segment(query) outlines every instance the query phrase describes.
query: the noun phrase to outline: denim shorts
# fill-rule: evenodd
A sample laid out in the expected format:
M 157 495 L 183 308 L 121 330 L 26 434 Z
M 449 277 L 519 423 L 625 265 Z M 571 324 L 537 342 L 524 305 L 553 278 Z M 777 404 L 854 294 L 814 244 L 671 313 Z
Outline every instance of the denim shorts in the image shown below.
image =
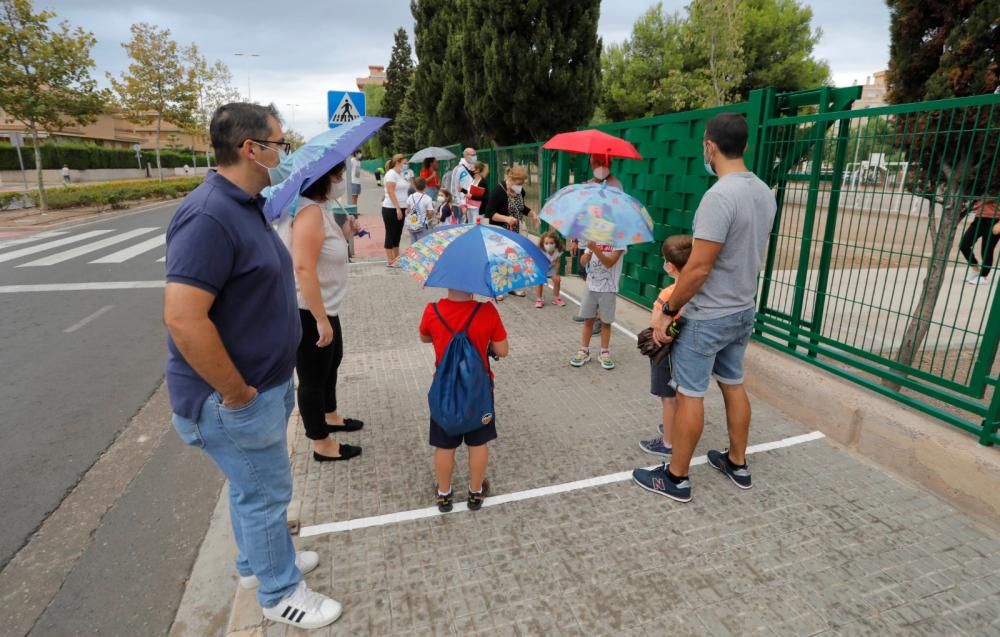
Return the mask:
M 719 383 L 726 385 L 738 385 L 744 382 L 744 357 L 754 323 L 755 308 L 749 309 L 715 319 L 695 320 L 687 319 L 671 350 L 673 386 L 679 393 L 691 397 L 703 397 L 707 392 L 711 376 Z

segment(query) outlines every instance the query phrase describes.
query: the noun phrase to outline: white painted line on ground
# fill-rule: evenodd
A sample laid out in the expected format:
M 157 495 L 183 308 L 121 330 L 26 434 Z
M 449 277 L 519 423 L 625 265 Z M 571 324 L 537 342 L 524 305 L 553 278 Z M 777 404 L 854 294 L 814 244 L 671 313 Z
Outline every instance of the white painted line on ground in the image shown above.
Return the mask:
M 107 305 L 81 320 L 63 331 L 65 333 L 73 333 L 112 309 L 114 305 Z
M 83 283 L 42 284 L 26 285 L 14 285 L 0 286 L 0 294 L 35 292 L 87 291 L 104 290 L 137 289 L 163 288 L 166 281 L 160 280 L 148 281 L 99 282 Z
M 328 523 L 300 528 L 300 538 L 380 526 L 444 515 L 435 507 L 424 508 L 338 522 Z M 498 506 L 504 504 L 626 481 L 632 479 L 632 471 L 624 471 L 602 476 L 489 497 L 484 502 L 483 507 Z M 817 430 L 809 433 L 751 446 L 747 450 L 747 454 L 754 454 L 789 447 L 824 438 L 824 434 Z M 461 501 L 454 505 L 452 513 L 467 511 L 467 505 Z M 707 463 L 707 456 L 700 456 L 692 459 L 691 466 Z M 647 467 L 647 469 L 656 468 L 659 464 Z
M 165 244 L 166 233 L 157 236 L 132 246 L 110 254 L 90 262 L 94 264 L 113 263 L 121 263 L 136 256 L 157 248 Z
M 158 259 L 157 260 L 158 263 L 165 263 L 166 259 L 166 256 L 164 256 Z
M 638 336 L 617 322 L 616 322 L 611 325 L 622 333 L 631 338 L 637 340 Z M 560 296 L 582 307 L 581 301 L 566 293 L 561 290 Z M 550 283 L 546 284 L 548 288 L 553 289 L 553 285 Z
M 351 261 L 349 265 L 355 266 L 364 265 L 385 265 L 388 261 L 384 259 L 379 260 L 357 260 Z
M 16 245 L 20 245 L 67 234 L 69 231 L 53 231 L 51 232 L 43 232 L 26 237 L 6 240 L 0 240 L 0 249 L 5 249 Z
M 158 230 L 156 226 L 136 229 L 104 239 L 38 259 L 18 266 L 19 267 L 33 267 L 48 266 L 60 263 L 131 239 Z
M 111 232 L 111 229 L 90 231 L 79 235 L 66 237 L 42 244 L 32 246 L 4 254 L 0 254 L 0 263 L 13 260 L 22 257 L 65 245 L 81 241 Z

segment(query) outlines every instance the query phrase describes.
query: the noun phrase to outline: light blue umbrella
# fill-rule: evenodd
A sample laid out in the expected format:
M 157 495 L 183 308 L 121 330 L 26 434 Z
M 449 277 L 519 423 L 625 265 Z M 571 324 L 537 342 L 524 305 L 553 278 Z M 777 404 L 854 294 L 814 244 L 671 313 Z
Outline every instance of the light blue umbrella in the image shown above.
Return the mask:
M 423 161 L 427 158 L 432 158 L 439 160 L 446 160 L 455 159 L 456 157 L 452 152 L 440 147 L 435 147 L 431 146 L 423 149 L 414 154 L 408 161 L 408 163 L 418 163 Z
M 540 218 L 566 237 L 610 245 L 617 249 L 653 240 L 653 221 L 645 207 L 635 198 L 605 183 L 587 183 L 564 187 L 547 201 L 540 212 Z
M 409 247 L 399 258 L 400 267 L 409 272 L 426 287 L 450 288 L 490 297 L 500 296 L 509 292 L 545 283 L 549 262 L 546 254 L 527 238 L 498 226 L 473 224 L 443 226 Z
M 371 117 L 362 117 L 351 122 L 321 133 L 310 140 L 283 160 L 276 171 L 284 177 L 278 184 L 264 189 L 262 195 L 267 199 L 264 210 L 266 216 L 271 222 L 292 211 L 299 194 L 338 164 L 345 161 L 351 154 L 390 120 L 385 118 Z

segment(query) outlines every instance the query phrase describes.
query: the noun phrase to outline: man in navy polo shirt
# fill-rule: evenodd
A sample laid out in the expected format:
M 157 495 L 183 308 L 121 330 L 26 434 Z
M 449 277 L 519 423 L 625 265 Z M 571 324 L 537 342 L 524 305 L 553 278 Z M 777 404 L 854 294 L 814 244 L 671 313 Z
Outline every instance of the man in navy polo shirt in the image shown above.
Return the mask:
M 286 523 L 286 511 L 293 490 L 286 441 L 287 422 L 294 405 L 293 372 L 301 331 L 291 258 L 264 215 L 260 191 L 270 183 L 269 171 L 276 169 L 287 149 L 276 108 L 234 102 L 216 110 L 209 129 L 219 169 L 185 198 L 168 227 L 164 313 L 169 349 L 166 374 L 175 427 L 183 441 L 206 452 L 230 481 L 230 514 L 239 554 L 237 562 L 241 586 L 258 589 L 257 596 L 266 618 L 308 629 L 332 624 L 341 614 L 341 604 L 308 589 L 301 575 L 317 566 L 319 557 L 310 551 L 296 554 Z

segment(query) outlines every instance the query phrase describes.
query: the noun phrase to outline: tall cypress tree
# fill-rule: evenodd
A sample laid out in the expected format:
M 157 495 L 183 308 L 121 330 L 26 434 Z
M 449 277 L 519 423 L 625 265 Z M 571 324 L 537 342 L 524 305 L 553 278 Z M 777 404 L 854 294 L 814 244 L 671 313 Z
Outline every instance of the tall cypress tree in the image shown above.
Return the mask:
M 600 63 L 601 41 L 597 34 L 600 0 L 577 0 L 569 9 L 563 0 L 466 0 L 464 55 L 464 89 L 466 110 L 476 128 L 498 144 L 510 144 L 544 139 L 559 131 L 569 130 L 589 121 L 595 107 L 600 85 Z
M 385 94 L 380 115 L 395 120 L 399 115 L 402 109 L 408 88 L 412 80 L 414 66 L 412 52 L 406 30 L 402 27 L 397 30 L 389 64 L 386 73 Z M 385 148 L 394 153 L 394 141 L 395 121 L 391 121 L 380 130 L 379 138 Z

